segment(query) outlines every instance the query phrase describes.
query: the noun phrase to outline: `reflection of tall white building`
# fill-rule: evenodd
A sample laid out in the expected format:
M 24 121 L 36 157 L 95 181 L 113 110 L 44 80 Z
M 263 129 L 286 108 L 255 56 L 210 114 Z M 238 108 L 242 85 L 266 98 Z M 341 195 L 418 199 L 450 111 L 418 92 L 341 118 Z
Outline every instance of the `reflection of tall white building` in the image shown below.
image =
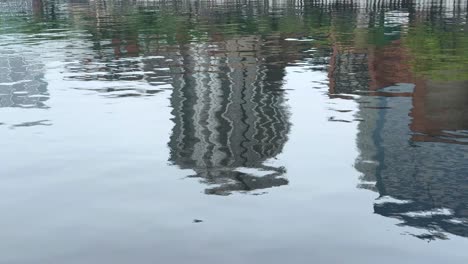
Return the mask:
M 190 45 L 182 48 L 178 62 L 181 67 L 174 69 L 174 89 L 171 100 L 175 124 L 169 145 L 171 149 L 171 161 L 183 168 L 193 169 L 202 180 L 210 184 L 221 185 L 207 190 L 207 193 L 226 194 L 232 191 L 246 191 L 287 184 L 286 180 L 281 177 L 284 169 L 265 166 L 264 162 L 280 153 L 287 139 L 287 134 L 289 130 L 288 115 L 285 107 L 281 89 L 281 82 L 284 74 L 282 68 L 265 64 L 262 58 L 262 40 L 256 36 L 244 36 L 217 43 L 218 47 L 207 44 Z M 267 176 L 256 177 L 236 170 L 243 167 L 271 171 Z M 276 63 L 286 65 L 283 60 Z

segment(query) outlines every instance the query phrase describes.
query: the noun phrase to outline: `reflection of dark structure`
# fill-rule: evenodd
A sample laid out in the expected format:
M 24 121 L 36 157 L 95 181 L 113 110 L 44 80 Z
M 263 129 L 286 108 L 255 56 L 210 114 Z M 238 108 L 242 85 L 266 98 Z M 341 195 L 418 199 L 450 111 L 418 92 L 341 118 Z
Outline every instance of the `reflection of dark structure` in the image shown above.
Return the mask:
M 375 96 L 364 96 L 359 99 L 359 114 L 360 121 L 357 142 L 360 154 L 355 166 L 362 174 L 359 187 L 379 192 L 379 198 L 374 207 L 374 213 L 402 220 L 401 225 L 419 228 L 427 233 L 414 235 L 423 239 L 445 239 L 447 233 L 468 237 L 468 164 L 467 160 L 468 146 L 468 93 L 466 81 L 436 81 L 424 79 L 411 72 L 409 50 L 403 46 L 399 39 L 390 39 L 380 46 L 375 45 L 356 47 L 356 42 L 364 43 L 357 29 L 353 39 L 345 39 L 350 43 L 335 41 L 329 69 L 330 85 L 330 94 L 355 93 Z M 427 10 L 422 9 L 417 11 L 413 10 L 406 17 L 398 16 L 398 21 L 386 22 L 388 18 L 382 15 L 381 32 L 390 32 L 399 28 L 398 23 L 411 23 L 411 19 L 427 15 Z M 355 24 L 374 26 L 371 13 L 366 20 Z M 439 22 L 442 13 L 430 18 Z M 341 33 L 338 28 L 334 33 L 338 38 Z M 387 30 L 387 24 L 393 26 L 392 30 Z
M 369 86 L 370 79 L 368 73 L 368 55 L 365 53 L 357 53 L 349 51 L 338 52 L 336 47 L 335 47 L 331 62 L 332 66 L 329 71 L 330 83 L 330 94 L 349 94 L 361 91 L 367 91 Z
M 467 146 L 458 144 L 446 144 L 435 142 L 418 143 L 411 139 L 410 131 L 408 126 L 412 121 L 408 115 L 412 107 L 412 99 L 408 97 L 376 97 L 367 99 L 375 106 L 386 108 L 378 110 L 361 107 L 359 114 L 365 121 L 359 124 L 359 131 L 357 143 L 361 153 L 360 157 L 356 163 L 356 168 L 363 173 L 362 180 L 360 187 L 378 191 L 381 197 L 389 196 L 402 201 L 379 203 L 375 205 L 374 211 L 379 214 L 400 219 L 406 225 L 426 229 L 431 234 L 424 234 L 421 238 L 443 238 L 445 232 L 468 237 L 468 187 L 467 180 L 468 164 L 466 160 Z
M 210 51 L 207 44 L 184 47 L 181 52 L 180 62 L 182 66 L 175 75 L 173 95 L 171 99 L 175 124 L 169 145 L 171 150 L 170 160 L 182 168 L 195 170 L 196 176 L 202 178 L 205 183 L 219 185 L 205 191 L 210 194 L 228 194 L 233 191 L 249 191 L 287 184 L 287 180 L 282 177 L 285 169 L 263 165 L 265 161 L 278 155 L 286 142 L 289 129 L 288 114 L 285 108 L 281 87 L 285 62 L 276 60 L 276 65 L 261 62 L 261 40 L 254 36 L 246 36 L 222 42 L 221 53 Z M 264 176 L 259 177 L 235 170 L 242 167 L 252 168 L 269 172 Z

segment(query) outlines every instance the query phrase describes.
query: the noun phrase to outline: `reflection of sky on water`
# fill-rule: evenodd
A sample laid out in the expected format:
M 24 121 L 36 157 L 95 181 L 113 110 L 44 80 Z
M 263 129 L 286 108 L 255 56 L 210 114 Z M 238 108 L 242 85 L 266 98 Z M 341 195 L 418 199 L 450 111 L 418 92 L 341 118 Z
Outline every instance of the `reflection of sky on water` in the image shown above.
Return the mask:
M 449 6 L 441 12 L 405 1 L 401 6 L 358 8 L 343 4 L 330 5 L 317 3 L 294 6 L 261 2 L 238 4 L 185 1 L 171 4 L 88 1 L 35 1 L 34 10 L 21 9 L 24 17 L 32 17 L 41 23 L 24 21 L 2 28 L 0 50 L 0 133 L 3 143 L 0 158 L 8 165 L 1 168 L 0 207 L 11 213 L 0 220 L 6 231 L 0 250 L 8 253 L 4 259 L 25 263 L 44 258 L 49 263 L 63 263 L 65 258 L 90 263 L 97 259 L 118 263 L 152 259 L 181 263 L 188 260 L 242 262 L 244 255 L 274 263 L 315 258 L 338 263 L 345 255 L 351 262 L 371 263 L 366 257 L 383 257 L 382 263 L 413 261 L 462 263 L 467 234 L 466 157 L 467 119 L 466 82 L 463 78 L 465 41 L 462 32 L 467 11 Z M 439 43 L 447 43 L 439 32 L 450 32 L 453 43 L 430 50 L 434 63 L 426 67 L 428 59 L 417 48 L 429 44 L 418 38 L 428 29 Z M 213 256 L 203 256 L 199 248 L 212 248 Z M 427 240 L 446 239 L 427 245 L 414 237 Z M 34 248 L 45 241 L 50 241 L 42 251 Z M 234 254 L 229 248 L 233 243 L 239 246 Z M 78 248 L 90 254 L 75 254 Z

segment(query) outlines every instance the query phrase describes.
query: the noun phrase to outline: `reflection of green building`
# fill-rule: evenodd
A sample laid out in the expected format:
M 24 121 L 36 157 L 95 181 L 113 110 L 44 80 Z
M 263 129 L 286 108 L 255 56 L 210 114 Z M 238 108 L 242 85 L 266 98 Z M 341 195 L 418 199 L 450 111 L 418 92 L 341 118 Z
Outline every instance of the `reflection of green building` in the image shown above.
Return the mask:
M 208 184 L 215 184 L 219 186 L 205 190 L 209 194 L 228 194 L 232 191 L 248 191 L 287 184 L 287 180 L 282 177 L 284 170 L 281 168 L 265 166 L 265 161 L 278 155 L 286 142 L 289 129 L 288 114 L 285 108 L 281 83 L 284 75 L 283 68 L 286 62 L 279 60 L 272 64 L 263 63 L 262 54 L 268 47 L 262 47 L 262 40 L 255 36 L 245 36 L 234 39 L 223 41 L 220 54 L 210 49 L 208 43 L 183 47 L 178 62 L 182 67 L 175 69 L 174 88 L 171 101 L 175 124 L 169 145 L 171 150 L 170 160 L 182 168 L 195 170 L 198 177 Z M 266 176 L 258 177 L 237 171 L 240 168 L 252 168 L 268 172 Z

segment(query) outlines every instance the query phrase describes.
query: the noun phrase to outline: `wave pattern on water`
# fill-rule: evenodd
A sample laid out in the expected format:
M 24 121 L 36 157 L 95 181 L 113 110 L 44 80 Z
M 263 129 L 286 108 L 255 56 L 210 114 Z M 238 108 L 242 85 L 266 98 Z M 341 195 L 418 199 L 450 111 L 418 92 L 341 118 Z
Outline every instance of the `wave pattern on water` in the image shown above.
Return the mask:
M 1 0 L 0 5 L 0 108 L 45 110 L 52 99 L 44 74 L 53 69 L 66 88 L 92 92 L 118 101 L 153 98 L 166 91 L 171 94 L 169 101 L 174 125 L 168 144 L 170 164 L 194 171 L 194 177 L 206 185 L 205 194 L 227 195 L 237 192 L 259 194 L 259 190 L 286 185 L 295 179 L 275 159 L 281 156 L 293 126 L 284 84 L 287 68 L 319 71 L 328 75 L 324 94 L 332 102 L 348 99 L 358 102 L 357 114 L 337 106 L 328 121 L 346 126 L 358 123 L 356 145 L 360 152 L 354 165 L 361 174 L 359 188 L 378 192 L 378 197 L 372 211 L 386 217 L 400 219 L 400 225 L 422 229 L 423 234 L 414 235 L 423 239 L 446 239 L 449 233 L 468 238 L 468 185 L 466 180 L 468 144 L 468 49 L 466 1 L 186 1 L 81 1 Z M 9 128 L 50 127 L 54 120 L 37 118 L 33 121 L 13 123 Z

